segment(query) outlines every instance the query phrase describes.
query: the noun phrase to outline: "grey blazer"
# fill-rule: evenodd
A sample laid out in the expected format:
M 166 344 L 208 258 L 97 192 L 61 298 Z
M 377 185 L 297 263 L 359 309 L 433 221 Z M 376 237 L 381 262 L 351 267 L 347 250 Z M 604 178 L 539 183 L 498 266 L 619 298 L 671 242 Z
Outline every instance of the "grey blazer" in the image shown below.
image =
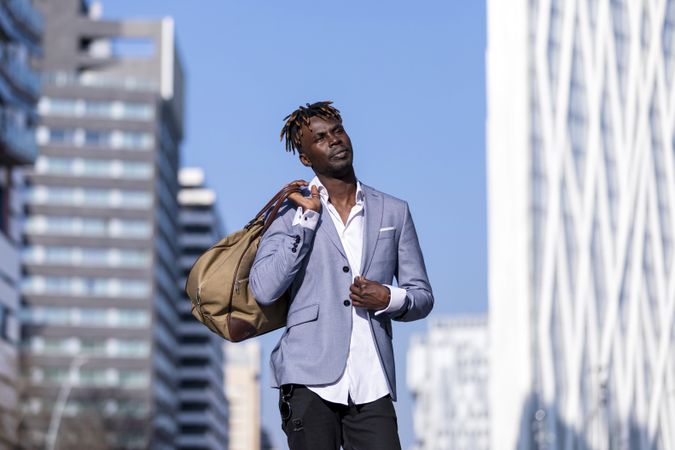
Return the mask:
M 292 224 L 296 208 L 289 203 L 283 206 L 278 216 L 263 236 L 249 278 L 249 285 L 257 301 L 263 305 L 272 303 L 290 288 L 291 301 L 288 313 L 286 329 L 271 354 L 271 366 L 275 385 L 294 383 L 308 385 L 318 385 L 334 383 L 339 379 L 345 368 L 349 349 L 352 321 L 351 302 L 347 302 L 353 277 L 346 255 L 332 220 L 323 209 L 315 231 Z M 375 315 L 372 311 L 368 314 L 379 357 L 387 379 L 392 399 L 396 400 L 396 389 L 391 320 L 411 321 L 427 317 L 433 306 L 433 296 L 414 225 L 406 202 L 362 184 L 365 197 L 364 240 L 362 262 L 362 276 L 390 286 L 395 276 L 399 286 L 407 291 L 405 306 L 399 311 Z

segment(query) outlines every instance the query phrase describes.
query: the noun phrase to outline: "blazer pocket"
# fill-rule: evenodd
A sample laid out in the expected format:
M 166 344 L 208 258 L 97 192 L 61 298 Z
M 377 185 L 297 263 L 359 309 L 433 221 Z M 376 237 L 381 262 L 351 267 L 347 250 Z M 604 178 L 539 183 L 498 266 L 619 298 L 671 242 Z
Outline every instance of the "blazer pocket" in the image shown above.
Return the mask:
M 386 227 L 388 228 L 383 228 L 379 230 L 378 237 L 378 239 L 382 240 L 385 239 L 390 239 L 394 237 L 396 229 L 392 227 Z
M 289 328 L 299 324 L 308 322 L 318 319 L 319 305 L 317 302 L 316 304 L 312 304 L 291 312 L 288 314 L 287 319 L 286 328 Z

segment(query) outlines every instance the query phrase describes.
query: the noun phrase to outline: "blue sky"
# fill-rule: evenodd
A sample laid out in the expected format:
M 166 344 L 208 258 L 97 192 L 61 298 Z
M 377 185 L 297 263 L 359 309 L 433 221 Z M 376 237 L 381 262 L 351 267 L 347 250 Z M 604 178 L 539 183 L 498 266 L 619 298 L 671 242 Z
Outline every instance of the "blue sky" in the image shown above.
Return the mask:
M 354 147 L 356 172 L 362 182 L 409 201 L 437 302 L 432 315 L 485 312 L 487 303 L 487 278 L 485 156 L 485 3 L 454 0 L 313 2 L 302 0 L 291 2 L 217 0 L 104 0 L 104 18 L 156 18 L 169 15 L 176 19 L 178 44 L 187 74 L 186 138 L 182 150 L 182 164 L 204 166 L 210 186 L 216 190 L 227 231 L 238 230 L 283 183 L 300 178 L 310 179 L 313 173 L 299 164 L 297 157 L 285 152 L 279 137 L 283 117 L 302 103 L 332 99 L 341 112 Z M 425 332 L 425 320 L 394 326 L 400 400 L 397 404 L 402 445 L 407 449 L 413 441 L 411 402 L 405 379 L 405 358 L 410 334 Z M 284 449 L 276 406 L 276 392 L 268 388 L 267 359 L 278 335 L 263 337 L 263 422 Z

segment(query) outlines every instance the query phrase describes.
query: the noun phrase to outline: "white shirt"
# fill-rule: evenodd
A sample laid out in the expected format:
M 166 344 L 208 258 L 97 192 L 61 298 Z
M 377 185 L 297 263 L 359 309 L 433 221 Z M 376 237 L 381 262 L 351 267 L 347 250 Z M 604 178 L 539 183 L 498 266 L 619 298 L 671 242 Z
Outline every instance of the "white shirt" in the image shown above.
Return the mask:
M 344 372 L 334 384 L 324 385 L 306 386 L 325 400 L 347 405 L 349 396 L 356 405 L 374 401 L 390 393 L 385 374 L 379 358 L 368 318 L 368 313 L 366 309 L 352 306 L 352 327 L 349 353 Z M 309 187 L 317 186 L 323 207 L 327 210 L 335 226 L 345 252 L 354 277 L 360 276 L 363 247 L 364 225 L 364 194 L 357 180 L 356 202 L 344 224 L 339 214 L 329 200 L 328 192 L 316 176 L 310 183 Z M 320 215 L 316 211 L 308 210 L 303 212 L 303 208 L 298 207 L 293 223 L 308 228 L 315 229 Z M 377 311 L 376 315 L 386 312 L 399 310 L 405 302 L 406 293 L 404 289 L 386 285 L 390 290 L 390 302 L 386 309 Z

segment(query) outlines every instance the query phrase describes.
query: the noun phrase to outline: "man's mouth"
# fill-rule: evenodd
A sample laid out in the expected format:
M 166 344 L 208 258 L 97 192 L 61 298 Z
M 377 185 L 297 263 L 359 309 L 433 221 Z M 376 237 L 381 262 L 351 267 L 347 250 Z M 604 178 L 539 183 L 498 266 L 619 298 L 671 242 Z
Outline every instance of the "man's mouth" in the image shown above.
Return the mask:
M 349 156 L 349 149 L 343 149 L 336 152 L 331 155 L 331 159 L 343 159 Z

